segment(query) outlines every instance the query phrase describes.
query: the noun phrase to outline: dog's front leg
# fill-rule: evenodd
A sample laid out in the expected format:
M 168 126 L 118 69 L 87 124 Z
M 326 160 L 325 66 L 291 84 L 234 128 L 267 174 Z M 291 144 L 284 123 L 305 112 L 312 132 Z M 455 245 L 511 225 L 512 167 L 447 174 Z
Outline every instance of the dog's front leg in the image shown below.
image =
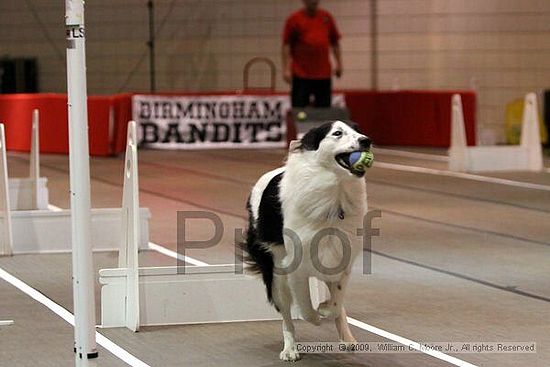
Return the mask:
M 335 323 L 338 333 L 340 342 L 341 341 L 354 343 L 356 340 L 350 330 L 349 325 L 347 321 L 347 315 L 344 307 L 342 305 L 339 316 L 335 319 Z
M 330 298 L 324 302 L 319 305 L 319 312 L 324 318 L 334 319 L 340 316 L 341 310 L 343 306 L 343 302 L 345 291 L 349 278 L 349 274 L 343 273 L 340 279 L 336 281 L 326 282 L 330 292 Z
M 334 318 L 337 331 L 338 331 L 339 339 L 346 342 L 354 342 L 356 341 L 351 332 L 347 320 L 347 315 L 343 303 L 345 292 L 349 279 L 349 274 L 344 272 L 339 281 L 336 281 L 327 283 L 330 291 L 330 299 L 324 302 L 319 305 L 319 313 L 323 316 L 329 318 Z
M 311 299 L 308 275 L 299 271 L 295 271 L 288 275 L 289 279 L 289 285 L 293 299 L 298 307 L 303 319 L 315 325 L 320 325 L 321 322 L 319 312 L 313 308 Z

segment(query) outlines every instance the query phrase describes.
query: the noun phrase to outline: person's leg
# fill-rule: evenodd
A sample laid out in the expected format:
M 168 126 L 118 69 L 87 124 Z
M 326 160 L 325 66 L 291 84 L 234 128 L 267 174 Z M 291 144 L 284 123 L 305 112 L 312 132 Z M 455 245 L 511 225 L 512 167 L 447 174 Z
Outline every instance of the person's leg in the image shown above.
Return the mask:
M 331 103 L 332 87 L 331 78 L 327 79 L 315 80 L 315 87 L 313 91 L 315 99 L 315 107 L 331 107 Z
M 292 82 L 291 99 L 292 107 L 306 107 L 309 103 L 309 94 L 308 81 L 298 77 L 293 76 Z

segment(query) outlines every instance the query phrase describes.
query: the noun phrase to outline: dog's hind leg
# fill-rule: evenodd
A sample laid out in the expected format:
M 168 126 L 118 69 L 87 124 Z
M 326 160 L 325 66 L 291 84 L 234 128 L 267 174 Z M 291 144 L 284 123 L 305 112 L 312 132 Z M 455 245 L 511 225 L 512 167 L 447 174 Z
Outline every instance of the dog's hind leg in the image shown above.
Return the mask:
M 295 361 L 301 358 L 296 348 L 295 341 L 295 331 L 291 314 L 291 294 L 284 276 L 279 275 L 275 275 L 273 282 L 273 300 L 283 318 L 282 328 L 283 332 L 284 344 L 283 349 L 280 354 L 280 359 L 286 361 Z

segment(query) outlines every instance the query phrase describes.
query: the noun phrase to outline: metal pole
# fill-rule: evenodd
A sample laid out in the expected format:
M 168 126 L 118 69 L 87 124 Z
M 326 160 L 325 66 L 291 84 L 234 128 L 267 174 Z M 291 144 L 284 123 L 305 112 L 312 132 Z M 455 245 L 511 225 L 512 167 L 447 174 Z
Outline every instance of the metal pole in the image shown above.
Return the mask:
M 371 86 L 372 90 L 378 90 L 378 43 L 377 10 L 377 0 L 371 0 L 371 7 L 370 11 L 371 19 Z
M 67 42 L 67 76 L 69 132 L 70 182 L 70 201 L 71 209 L 72 243 L 73 292 L 75 323 L 75 362 L 77 366 L 88 365 L 87 360 L 98 356 L 95 338 L 95 323 L 94 274 L 90 233 L 91 211 L 88 133 L 87 110 L 87 99 L 85 49 L 84 5 L 83 0 L 66 0 L 66 15 L 65 19 Z
M 154 4 L 153 0 L 148 0 L 147 4 L 149 13 L 149 40 L 147 44 L 149 48 L 150 68 L 150 92 L 155 94 L 156 90 L 156 79 L 155 56 L 155 36 L 154 13 Z

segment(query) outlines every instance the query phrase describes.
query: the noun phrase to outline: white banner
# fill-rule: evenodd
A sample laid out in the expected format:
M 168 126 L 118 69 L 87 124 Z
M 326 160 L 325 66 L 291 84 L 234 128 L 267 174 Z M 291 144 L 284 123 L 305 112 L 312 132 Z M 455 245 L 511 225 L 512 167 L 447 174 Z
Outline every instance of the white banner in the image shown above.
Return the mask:
M 290 107 L 290 98 L 285 95 L 238 95 L 216 96 L 171 96 L 149 95 L 133 95 L 132 117 L 137 123 L 140 146 L 159 149 L 205 149 L 228 148 L 284 148 L 286 144 L 286 114 Z
M 286 95 L 231 95 L 209 96 L 172 96 L 150 95 L 134 95 L 132 101 L 133 106 L 132 110 L 133 120 L 137 123 L 140 146 L 158 149 L 205 149 L 228 148 L 286 148 L 286 116 L 290 106 L 290 98 Z M 344 94 L 333 94 L 333 107 L 345 107 Z

